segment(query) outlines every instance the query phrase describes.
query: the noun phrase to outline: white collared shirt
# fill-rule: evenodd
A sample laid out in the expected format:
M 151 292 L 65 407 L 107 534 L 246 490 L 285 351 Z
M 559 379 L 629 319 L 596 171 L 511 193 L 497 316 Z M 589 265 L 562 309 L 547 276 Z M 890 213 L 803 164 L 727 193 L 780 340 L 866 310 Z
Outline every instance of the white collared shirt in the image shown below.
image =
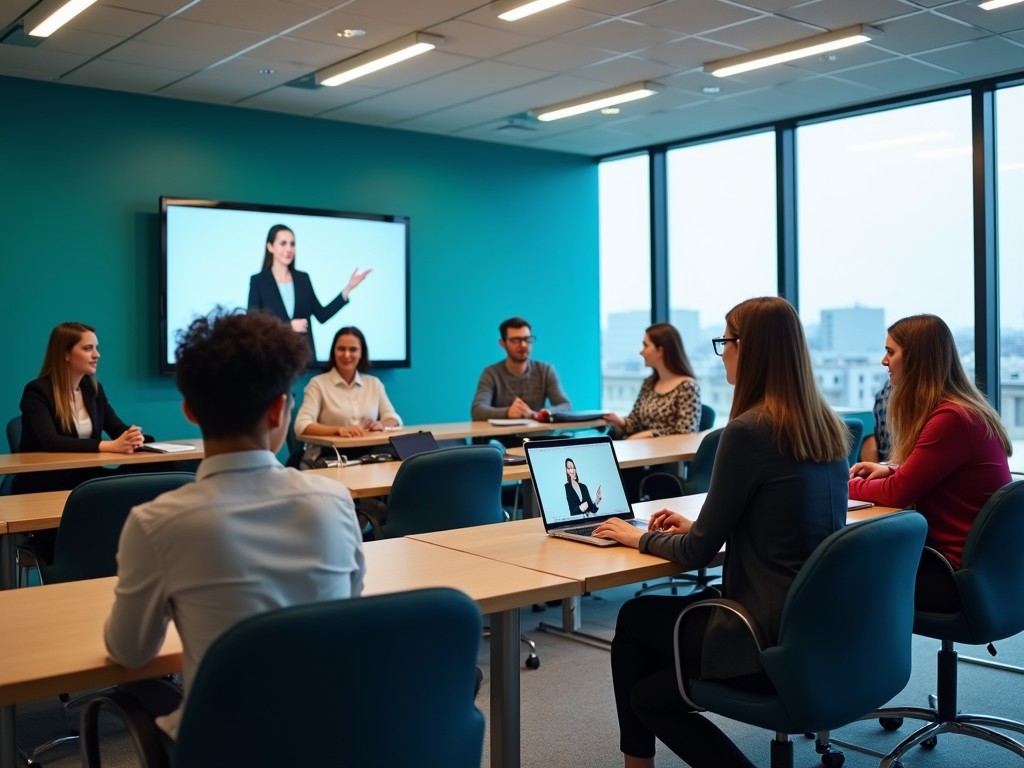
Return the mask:
M 360 425 L 367 419 L 378 420 L 393 418 L 401 426 L 402 420 L 388 398 L 382 382 L 374 376 L 357 372 L 351 385 L 344 381 L 337 369 L 333 368 L 326 373 L 313 377 L 305 387 L 302 403 L 295 418 L 294 428 L 296 435 L 301 435 L 310 424 L 315 423 L 337 426 Z

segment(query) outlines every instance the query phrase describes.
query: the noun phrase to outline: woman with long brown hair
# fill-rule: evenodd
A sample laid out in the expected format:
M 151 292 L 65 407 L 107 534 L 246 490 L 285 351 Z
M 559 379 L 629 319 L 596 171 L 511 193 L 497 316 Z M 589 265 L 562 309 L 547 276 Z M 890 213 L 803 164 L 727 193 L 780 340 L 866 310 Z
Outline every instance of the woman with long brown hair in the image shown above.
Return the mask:
M 1012 480 L 1007 461 L 1013 447 L 998 415 L 967 376 L 961 364 L 952 334 L 943 319 L 929 313 L 903 318 L 889 327 L 882 364 L 888 368 L 892 387 L 887 420 L 894 441 L 888 463 L 859 462 L 850 469 L 849 496 L 891 506 L 914 506 L 928 521 L 928 545 L 943 555 L 953 568 L 959 567 L 966 537 L 981 507 L 996 490 Z M 917 576 L 917 603 L 919 608 L 956 611 L 958 602 L 941 588 L 949 582 L 925 567 Z
M 667 323 L 657 323 L 646 329 L 640 354 L 653 372 L 643 383 L 631 413 L 624 418 L 612 412 L 603 417 L 612 424 L 613 434 L 631 439 L 694 432 L 698 431 L 701 415 L 700 388 L 686 353 L 681 336 L 675 327 Z
M 120 419 L 110 404 L 96 374 L 100 354 L 97 335 L 91 326 L 75 322 L 64 322 L 51 331 L 39 377 L 25 385 L 21 401 L 22 429 L 19 451 L 24 452 L 106 452 L 131 454 L 143 444 L 144 436 L 139 426 L 130 426 Z M 70 489 L 87 479 L 109 473 L 101 468 L 21 473 L 15 477 L 13 490 L 17 493 Z
M 784 601 L 799 569 L 821 541 L 844 525 L 847 511 L 846 479 L 850 432 L 818 392 L 800 320 L 792 306 L 780 297 L 748 299 L 727 313 L 724 336 L 713 340 L 716 353 L 722 356 L 728 382 L 736 386 L 730 420 L 721 437 L 709 491 L 697 520 L 692 523 L 677 513 L 663 510 L 652 515 L 648 532 L 642 533 L 617 518 L 603 523 L 593 533 L 680 563 L 683 571 L 708 566 L 726 543 L 729 554 L 724 567 L 722 595 L 743 605 L 755 619 L 769 644 L 776 642 Z M 702 593 L 686 596 L 641 596 L 622 605 L 610 656 L 625 768 L 652 768 L 657 737 L 692 767 L 754 768 L 752 764 L 715 724 L 687 706 L 677 690 L 672 637 L 676 619 L 684 607 L 708 595 Z M 761 692 L 770 686 L 744 628 L 733 618 L 716 613 L 702 626 L 687 627 L 685 662 L 697 677 L 728 680 L 734 685 Z

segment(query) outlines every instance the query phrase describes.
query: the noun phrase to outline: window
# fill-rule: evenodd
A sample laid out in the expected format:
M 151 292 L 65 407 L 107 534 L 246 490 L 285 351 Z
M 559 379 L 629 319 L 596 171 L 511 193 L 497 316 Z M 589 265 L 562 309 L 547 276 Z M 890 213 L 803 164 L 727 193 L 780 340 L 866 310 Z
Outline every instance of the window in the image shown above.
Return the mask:
M 725 313 L 745 298 L 778 294 L 775 149 L 774 133 L 769 132 L 671 150 L 667 155 L 669 274 L 670 321 L 678 328 L 701 387 L 702 401 L 715 409 L 717 426 L 724 425 L 732 405 L 732 388 L 726 381 L 720 358 L 713 353 L 710 339 L 723 333 Z
M 797 128 L 797 191 L 799 304 L 817 371 L 830 374 L 824 394 L 833 405 L 869 410 L 887 375 L 880 362 L 887 326 L 903 316 L 921 313 L 938 313 L 952 329 L 966 369 L 973 374 L 974 324 L 971 112 L 969 97 L 958 97 L 805 126 Z M 856 384 L 863 375 L 871 385 L 860 392 Z
M 1024 225 L 1020 213 L 1024 206 L 1024 85 L 998 91 L 996 95 L 996 115 L 997 203 L 1000 304 L 1000 345 L 1001 415 L 1016 448 L 1010 462 L 1017 471 L 1024 470 L 1024 361 L 1024 308 L 1020 286 L 1024 284 Z
M 601 162 L 599 167 L 601 324 L 602 334 L 602 409 L 623 414 L 630 412 L 644 374 L 639 353 L 644 328 L 651 324 L 651 303 L 649 180 L 649 160 L 646 154 Z

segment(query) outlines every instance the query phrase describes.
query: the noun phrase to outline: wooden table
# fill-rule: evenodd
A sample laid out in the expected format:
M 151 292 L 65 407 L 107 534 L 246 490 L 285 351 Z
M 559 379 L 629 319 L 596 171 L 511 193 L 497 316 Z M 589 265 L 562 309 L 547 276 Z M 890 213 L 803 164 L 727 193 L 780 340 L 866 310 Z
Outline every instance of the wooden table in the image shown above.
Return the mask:
M 0 768 L 15 768 L 18 764 L 15 727 L 15 704 L 71 691 L 86 690 L 181 671 L 182 645 L 173 625 L 157 658 L 135 671 L 113 663 L 106 657 L 102 628 L 113 601 L 114 578 L 109 578 L 0 592 L 0 613 L 4 618 L 5 631 L 0 634 Z M 491 764 L 497 768 L 517 768 L 520 762 L 519 635 L 519 607 L 537 602 L 562 599 L 581 594 L 580 582 L 525 569 L 408 539 L 369 542 L 365 547 L 367 566 L 365 596 L 436 586 L 454 587 L 468 594 L 484 613 L 491 614 Z
M 379 445 L 387 445 L 392 435 L 409 434 L 429 430 L 438 441 L 473 438 L 484 438 L 544 433 L 604 427 L 608 424 L 602 418 L 583 422 L 551 423 L 532 421 L 524 424 L 512 426 L 495 426 L 486 421 L 472 421 L 408 425 L 398 428 L 372 433 L 358 437 L 322 436 L 298 435 L 298 440 L 306 443 L 336 448 L 340 454 L 344 454 L 347 448 L 356 448 Z
M 201 438 L 166 441 L 194 446 L 194 450 L 174 453 L 159 453 L 147 451 L 137 451 L 131 454 L 108 452 L 65 452 L 32 452 L 8 454 L 0 454 L 0 475 L 28 472 L 73 469 L 134 464 L 142 464 L 175 461 L 201 460 L 204 456 Z

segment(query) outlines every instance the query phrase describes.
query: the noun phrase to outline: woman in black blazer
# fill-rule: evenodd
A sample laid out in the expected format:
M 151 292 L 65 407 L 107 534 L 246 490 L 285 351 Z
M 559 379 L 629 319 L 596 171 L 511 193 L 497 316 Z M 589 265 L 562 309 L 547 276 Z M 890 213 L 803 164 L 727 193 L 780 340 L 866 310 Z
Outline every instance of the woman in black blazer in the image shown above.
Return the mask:
M 115 413 L 95 375 L 100 354 L 94 329 L 81 323 L 61 323 L 51 333 L 39 377 L 25 385 L 20 405 L 23 420 L 19 452 L 109 452 L 131 454 L 142 445 L 145 438 L 139 427 L 126 425 Z M 91 478 L 110 475 L 113 471 L 101 467 L 22 473 L 14 476 L 13 493 L 29 493 L 58 490 L 69 490 Z M 52 554 L 55 532 L 47 531 L 33 534 L 33 545 L 38 556 L 48 562 Z M 110 439 L 102 439 L 104 431 Z
M 596 515 L 602 498 L 601 486 L 599 485 L 596 492 L 596 500 L 592 500 L 587 486 L 579 482 L 577 470 L 574 461 L 570 458 L 565 459 L 565 468 L 567 481 L 565 487 L 567 504 L 571 515 Z
M 355 269 L 344 289 L 326 306 L 322 305 L 316 295 L 308 274 L 295 269 L 295 235 L 287 226 L 279 224 L 272 227 L 268 232 L 262 270 L 251 277 L 248 301 L 248 309 L 268 312 L 291 324 L 293 330 L 303 335 L 309 345 L 312 361 L 316 361 L 315 347 L 309 325 L 309 317 L 315 317 L 320 323 L 325 323 L 347 304 L 349 293 L 364 280 L 371 270 L 367 269 L 361 273 Z

